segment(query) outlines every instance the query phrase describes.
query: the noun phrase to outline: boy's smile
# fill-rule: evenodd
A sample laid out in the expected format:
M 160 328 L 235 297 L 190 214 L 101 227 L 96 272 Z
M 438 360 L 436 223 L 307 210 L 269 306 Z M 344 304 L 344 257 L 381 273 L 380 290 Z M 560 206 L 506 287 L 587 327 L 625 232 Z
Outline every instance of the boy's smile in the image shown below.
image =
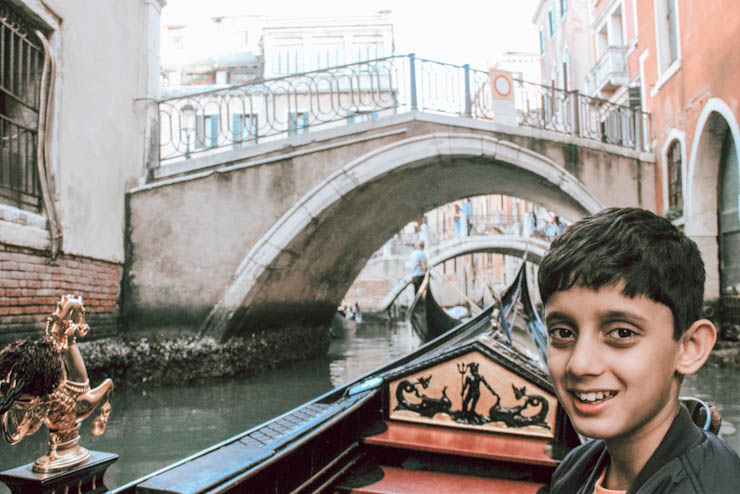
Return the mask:
M 681 343 L 673 339 L 674 329 L 672 312 L 667 306 L 653 301 L 645 296 L 630 298 L 622 295 L 623 283 L 594 290 L 578 286 L 554 293 L 547 302 L 545 311 L 548 330 L 548 364 L 557 394 L 577 430 L 585 436 L 615 441 L 634 439 L 639 441 L 657 433 L 662 438 L 678 411 L 679 381 L 675 372 Z

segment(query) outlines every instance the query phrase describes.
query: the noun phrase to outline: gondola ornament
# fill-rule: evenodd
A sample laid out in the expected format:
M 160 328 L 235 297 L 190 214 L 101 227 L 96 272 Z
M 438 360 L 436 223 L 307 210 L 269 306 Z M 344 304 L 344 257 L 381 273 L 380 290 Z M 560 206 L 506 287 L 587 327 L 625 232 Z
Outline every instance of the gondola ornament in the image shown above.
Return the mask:
M 85 364 L 76 342 L 77 336 L 85 336 L 90 329 L 85 320 L 85 310 L 82 298 L 65 294 L 57 304 L 56 309 L 47 319 L 44 335 L 40 338 L 19 340 L 5 347 L 0 354 L 0 417 L 4 436 L 7 442 L 14 444 L 19 442 L 27 435 L 34 434 L 44 424 L 49 430 L 49 452 L 34 462 L 33 471 L 39 473 L 50 473 L 70 469 L 85 463 L 91 456 L 91 452 L 79 444 L 79 433 L 82 422 L 100 406 L 100 415 L 93 420 L 91 429 L 94 435 L 101 435 L 104 431 L 111 412 L 110 400 L 113 388 L 112 379 L 105 379 L 98 387 L 91 389 Z

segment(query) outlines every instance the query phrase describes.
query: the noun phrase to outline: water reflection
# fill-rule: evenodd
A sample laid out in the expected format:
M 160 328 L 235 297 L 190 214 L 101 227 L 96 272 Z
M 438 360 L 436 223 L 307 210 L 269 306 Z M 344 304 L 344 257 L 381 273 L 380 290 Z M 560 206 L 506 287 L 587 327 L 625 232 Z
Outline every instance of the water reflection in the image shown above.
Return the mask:
M 114 394 L 114 411 L 104 436 L 94 437 L 88 432 L 89 424 L 85 423 L 81 442 L 90 449 L 115 452 L 121 457 L 106 473 L 106 483 L 109 488 L 120 486 L 205 448 L 224 440 L 303 403 L 332 388 L 359 376 L 416 348 L 421 343 L 410 327 L 404 323 L 389 326 L 385 324 L 362 323 L 354 327 L 348 327 L 346 338 L 334 340 L 326 358 L 296 364 L 290 368 L 278 369 L 253 378 L 241 378 L 152 389 L 143 388 L 119 390 Z M 717 404 L 723 415 L 723 436 L 733 449 L 740 452 L 740 435 L 736 429 L 740 421 L 740 374 L 730 371 L 706 370 L 685 380 L 683 394 L 701 397 Z M 46 450 L 47 432 L 43 430 L 14 447 L 0 442 L 0 471 L 33 461 Z M 10 493 L 3 485 L 0 494 Z

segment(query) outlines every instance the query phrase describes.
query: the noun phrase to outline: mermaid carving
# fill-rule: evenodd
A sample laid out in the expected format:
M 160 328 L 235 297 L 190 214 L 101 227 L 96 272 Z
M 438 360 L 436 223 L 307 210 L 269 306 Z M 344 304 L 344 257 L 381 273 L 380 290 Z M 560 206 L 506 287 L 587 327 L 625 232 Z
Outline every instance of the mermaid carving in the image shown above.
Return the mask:
M 107 378 L 96 388 L 90 389 L 87 371 L 76 341 L 76 336 L 84 336 L 90 331 L 84 317 L 85 309 L 81 298 L 65 294 L 58 303 L 55 311 L 47 320 L 44 337 L 37 339 L 19 340 L 0 351 L 0 418 L 5 439 L 12 444 L 18 443 L 27 435 L 34 434 L 42 424 L 48 426 L 50 437 L 48 453 L 35 461 L 33 471 L 45 473 L 69 469 L 84 463 L 91 455 L 87 449 L 79 445 L 79 433 L 81 422 L 88 417 L 100 406 L 100 415 L 93 420 L 91 429 L 95 436 L 104 432 L 111 410 L 110 400 L 114 382 Z
M 501 398 L 495 391 L 491 390 L 496 398 L 496 403 L 489 409 L 489 421 L 501 421 L 510 427 L 523 427 L 533 425 L 544 427 L 549 429 L 550 427 L 546 420 L 547 414 L 549 409 L 549 405 L 546 399 L 539 395 L 526 395 L 526 385 L 519 388 L 512 384 L 513 391 L 516 399 L 519 400 L 526 398 L 524 404 L 512 407 L 501 407 Z M 522 415 L 522 412 L 529 407 L 537 407 L 541 407 L 539 412 L 535 415 L 528 417 Z
M 416 382 L 404 380 L 399 383 L 396 390 L 397 405 L 395 410 L 407 410 L 415 412 L 427 418 L 431 418 L 438 413 L 450 413 L 451 402 L 446 395 L 446 386 L 442 389 L 442 398 L 432 398 L 420 393 L 418 388 L 420 385 L 422 389 L 427 389 L 431 380 L 432 376 L 425 377 L 420 377 Z M 407 394 L 411 394 L 421 401 L 417 403 L 409 402 L 406 397 Z

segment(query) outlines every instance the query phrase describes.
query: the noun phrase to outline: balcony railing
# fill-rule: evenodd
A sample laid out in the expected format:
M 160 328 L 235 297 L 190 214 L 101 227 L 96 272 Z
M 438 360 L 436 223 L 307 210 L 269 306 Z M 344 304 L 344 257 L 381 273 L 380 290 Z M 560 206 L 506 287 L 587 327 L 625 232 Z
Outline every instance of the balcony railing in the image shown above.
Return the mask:
M 590 93 L 593 94 L 606 88 L 614 89 L 619 86 L 627 84 L 629 79 L 626 51 L 626 47 L 610 46 L 601 56 L 592 71 L 593 87 Z
M 160 149 L 159 161 L 148 166 L 153 167 L 188 158 L 195 154 L 244 147 L 258 143 L 343 124 L 374 119 L 385 115 L 414 111 L 450 114 L 485 120 L 494 119 L 490 82 L 487 72 L 411 56 L 396 56 L 206 91 L 178 95 L 159 101 Z M 518 122 L 520 126 L 537 128 L 610 143 L 638 150 L 649 150 L 648 140 L 641 137 L 648 134 L 649 114 L 581 94 L 516 80 L 515 93 Z

